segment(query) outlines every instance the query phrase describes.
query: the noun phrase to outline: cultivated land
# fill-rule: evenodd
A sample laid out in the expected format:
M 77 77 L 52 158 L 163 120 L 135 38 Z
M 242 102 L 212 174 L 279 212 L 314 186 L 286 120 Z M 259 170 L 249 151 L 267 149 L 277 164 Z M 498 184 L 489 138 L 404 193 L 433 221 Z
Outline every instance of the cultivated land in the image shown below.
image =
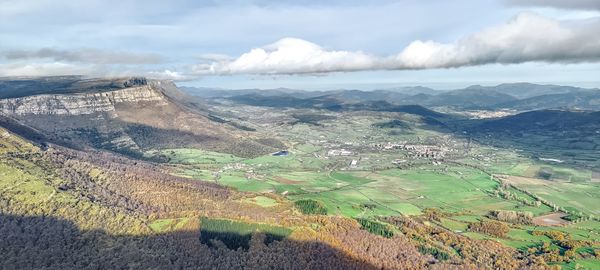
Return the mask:
M 429 209 L 440 209 L 445 216 L 434 223 L 439 226 L 475 239 L 490 239 L 523 251 L 548 243 L 552 247 L 563 249 L 555 241 L 545 235 L 534 235 L 533 231 L 561 231 L 576 239 L 600 240 L 600 224 L 597 220 L 600 215 L 600 186 L 597 182 L 597 173 L 589 169 L 528 156 L 525 152 L 488 146 L 471 140 L 467 137 L 450 134 L 419 121 L 417 116 L 399 113 L 337 112 L 309 110 L 275 109 L 240 105 L 235 107 L 236 115 L 246 115 L 244 119 L 235 120 L 288 143 L 285 148 L 290 154 L 280 156 L 266 155 L 251 159 L 193 149 L 166 149 L 159 152 L 167 156 L 173 173 L 179 175 L 229 186 L 241 191 L 249 191 L 265 194 L 245 201 L 267 207 L 275 206 L 278 202 L 267 195 L 291 201 L 310 199 L 323 203 L 329 215 L 375 219 L 388 216 L 419 216 Z M 489 219 L 490 211 L 502 210 L 532 213 L 535 225 L 540 220 L 556 219 L 541 226 L 521 224 L 510 224 L 509 232 L 502 238 L 468 230 L 471 223 Z M 588 259 L 599 246 L 578 249 L 578 259 L 570 262 L 557 262 L 568 269 L 576 265 L 600 267 L 600 261 Z M 293 122 L 292 114 L 328 115 L 316 123 Z M 386 128 L 375 124 L 400 119 L 409 126 Z M 574 215 L 578 222 L 570 222 L 559 217 Z M 231 108 L 215 106 L 213 109 L 226 111 Z

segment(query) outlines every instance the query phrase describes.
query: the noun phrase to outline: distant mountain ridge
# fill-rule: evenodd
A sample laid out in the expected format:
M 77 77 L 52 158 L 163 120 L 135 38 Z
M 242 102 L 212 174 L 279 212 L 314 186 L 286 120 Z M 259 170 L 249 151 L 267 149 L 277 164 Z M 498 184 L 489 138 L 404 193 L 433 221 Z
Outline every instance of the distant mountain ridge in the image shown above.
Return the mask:
M 279 108 L 307 108 L 322 109 L 334 111 L 359 111 L 363 110 L 370 111 L 395 112 L 401 112 L 418 115 L 425 117 L 444 117 L 445 115 L 426 108 L 419 105 L 397 105 L 381 100 L 369 100 L 361 102 L 356 102 L 342 101 L 338 98 L 328 95 L 309 98 L 298 98 L 290 96 L 263 96 L 256 94 L 245 94 L 247 95 L 234 96 L 228 99 L 238 103 L 255 106 L 259 106 Z
M 335 100 L 339 103 L 353 103 L 383 101 L 396 105 L 419 105 L 427 107 L 449 107 L 466 110 L 476 110 L 481 109 L 488 110 L 509 109 L 520 111 L 551 109 L 572 109 L 597 110 L 600 105 L 600 90 L 556 85 L 543 85 L 527 83 L 512 83 L 493 86 L 486 86 L 474 85 L 462 89 L 450 90 L 436 90 L 425 87 L 406 87 L 383 89 L 377 89 L 372 91 L 352 90 L 308 91 L 293 89 L 253 89 L 237 90 L 205 89 L 189 87 L 183 89 L 195 95 L 208 99 L 217 99 L 221 98 L 230 99 L 239 102 L 246 97 L 251 97 L 256 104 L 259 98 L 265 99 L 264 103 L 272 103 L 279 98 L 291 98 L 297 104 L 303 104 L 307 102 L 300 99 L 327 99 L 331 101 Z

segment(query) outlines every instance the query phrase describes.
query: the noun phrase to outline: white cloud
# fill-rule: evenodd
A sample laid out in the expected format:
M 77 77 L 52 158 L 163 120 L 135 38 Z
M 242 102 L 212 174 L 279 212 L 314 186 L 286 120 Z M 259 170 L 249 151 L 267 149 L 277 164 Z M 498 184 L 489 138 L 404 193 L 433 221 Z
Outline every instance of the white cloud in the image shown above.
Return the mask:
M 505 1 L 512 5 L 527 6 L 534 6 L 551 7 L 563 9 L 570 9 L 593 10 L 600 10 L 600 1 L 596 0 L 507 0 Z
M 0 64 L 0 76 L 4 77 L 13 76 L 47 76 L 70 75 L 78 75 L 86 73 L 91 73 L 91 68 L 86 66 L 85 68 L 80 65 L 75 65 L 67 63 L 55 62 L 50 63 L 20 63 Z
M 235 74 L 240 73 L 281 74 L 316 73 L 336 71 L 348 71 L 369 69 L 377 64 L 377 59 L 374 57 L 361 52 L 337 51 L 327 50 L 313 43 L 304 40 L 293 38 L 284 38 L 274 43 L 261 48 L 256 48 L 242 55 L 236 59 L 228 61 L 223 58 L 219 61 L 195 66 L 195 71 L 198 73 L 212 74 Z
M 443 44 L 430 41 L 415 41 L 403 50 L 395 59 L 396 68 L 405 69 L 446 68 L 497 63 L 506 64 L 530 62 L 554 62 L 562 63 L 595 62 L 600 61 L 600 36 L 593 34 L 600 31 L 600 19 L 581 21 L 560 22 L 531 13 L 522 13 L 504 25 L 490 28 L 471 35 L 451 44 Z
M 113 65 L 99 64 L 91 64 L 56 62 L 20 62 L 18 63 L 0 63 L 0 77 L 11 77 L 15 76 L 19 77 L 54 76 L 77 75 L 92 77 L 112 77 L 135 76 L 144 76 L 153 79 L 166 80 L 183 81 L 193 79 L 176 71 L 166 69 L 161 71 L 133 69 L 126 69 L 122 67 L 118 67 Z
M 90 48 L 68 49 L 44 48 L 34 50 L 11 50 L 0 52 L 0 55 L 8 60 L 19 60 L 42 59 L 50 59 L 54 61 L 67 62 L 73 62 L 99 64 L 157 64 L 161 62 L 161 57 L 154 54 L 143 54 L 121 51 L 110 51 Z
M 192 72 L 199 75 L 221 74 L 293 74 L 339 72 L 366 70 L 392 70 L 415 69 L 450 68 L 498 63 L 505 64 L 532 62 L 569 63 L 600 62 L 600 36 L 595 34 L 600 30 L 600 18 L 576 21 L 559 21 L 531 13 L 522 13 L 503 25 L 486 29 L 467 36 L 453 43 L 442 43 L 418 40 L 411 43 L 396 55 L 380 57 L 357 51 L 328 50 L 308 41 L 292 38 L 285 38 L 264 47 L 253 49 L 232 60 L 223 58 L 213 63 L 195 65 Z
M 183 81 L 191 79 L 191 78 L 184 75 L 179 72 L 166 69 L 167 70 L 159 71 L 150 71 L 146 73 L 146 77 L 152 78 L 153 79 L 166 80 Z

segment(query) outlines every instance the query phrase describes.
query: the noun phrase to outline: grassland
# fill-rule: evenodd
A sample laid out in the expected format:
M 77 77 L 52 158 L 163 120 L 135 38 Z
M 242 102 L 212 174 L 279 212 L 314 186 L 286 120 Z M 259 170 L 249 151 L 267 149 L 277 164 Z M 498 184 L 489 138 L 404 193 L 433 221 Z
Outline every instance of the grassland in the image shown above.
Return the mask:
M 232 165 L 223 160 L 219 172 L 220 176 L 218 180 L 213 179 L 216 171 L 188 167 L 180 173 L 206 181 L 212 181 L 244 191 L 261 192 L 270 192 L 287 195 L 291 200 L 308 199 L 315 199 L 325 203 L 329 214 L 339 214 L 351 217 L 386 215 L 420 215 L 424 208 L 438 208 L 450 212 L 467 212 L 477 215 L 484 215 L 493 210 L 506 210 L 529 211 L 537 215 L 552 212 L 550 208 L 544 205 L 537 207 L 526 205 L 517 201 L 506 200 L 493 195 L 499 184 L 484 172 L 468 167 L 456 165 L 448 166 L 423 165 L 409 169 L 390 169 L 378 171 L 346 170 L 345 171 L 335 170 L 335 166 L 311 170 L 311 165 L 306 166 L 306 161 L 312 158 L 307 154 L 294 154 L 284 157 L 266 156 L 248 160 L 238 160 L 236 169 L 228 169 Z M 194 158 L 186 151 L 186 160 L 204 160 L 201 158 Z M 244 171 L 253 171 L 253 176 L 248 176 Z M 534 199 L 523 193 L 520 197 Z M 202 165 L 202 163 L 197 163 L 190 166 Z
M 254 196 L 256 197 L 246 198 L 243 201 L 251 203 L 256 204 L 263 207 L 271 207 L 279 205 L 279 203 L 274 199 L 264 196 Z
M 241 159 L 233 155 L 196 149 L 167 149 L 169 150 L 151 151 L 145 154 L 149 156 L 158 155 L 162 155 L 167 157 L 168 161 L 173 163 L 186 164 L 214 164 L 235 162 Z
M 158 232 L 174 231 L 175 230 L 181 229 L 188 223 L 189 219 L 190 218 L 175 218 L 171 219 L 158 219 L 153 221 L 148 225 L 153 231 Z

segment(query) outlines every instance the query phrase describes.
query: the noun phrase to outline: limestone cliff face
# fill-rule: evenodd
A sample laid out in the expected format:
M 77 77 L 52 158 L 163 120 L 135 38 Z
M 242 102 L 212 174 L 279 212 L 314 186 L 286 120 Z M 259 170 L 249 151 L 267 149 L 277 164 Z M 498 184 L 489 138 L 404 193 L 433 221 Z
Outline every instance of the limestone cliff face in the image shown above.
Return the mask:
M 155 84 L 146 85 L 98 93 L 66 94 L 46 94 L 16 98 L 0 99 L 0 112 L 9 115 L 16 115 L 20 116 L 29 115 L 79 115 L 92 114 L 98 112 L 107 112 L 114 111 L 117 104 L 126 103 L 153 102 L 153 105 L 158 106 L 166 105 L 167 102 L 163 93 L 157 89 Z

